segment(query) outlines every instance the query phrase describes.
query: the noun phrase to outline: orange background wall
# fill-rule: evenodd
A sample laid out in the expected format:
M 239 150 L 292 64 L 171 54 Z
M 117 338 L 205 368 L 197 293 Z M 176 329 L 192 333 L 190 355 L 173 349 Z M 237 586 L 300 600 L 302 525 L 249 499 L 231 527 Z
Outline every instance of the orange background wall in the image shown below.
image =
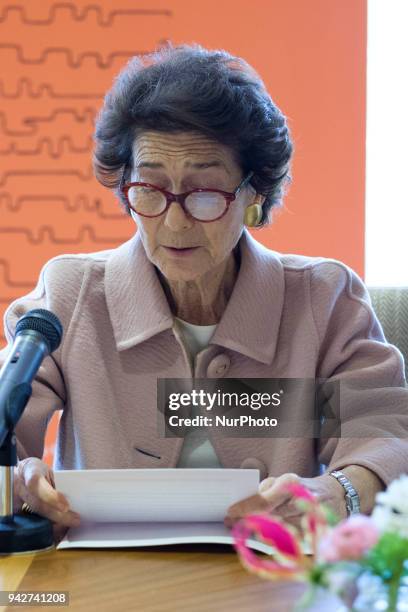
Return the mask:
M 246 59 L 261 74 L 272 97 L 288 119 L 294 141 L 293 181 L 282 211 L 270 228 L 252 232 L 257 239 L 274 250 L 338 258 L 364 276 L 365 97 L 366 55 L 366 0 L 207 0 L 203 4 L 189 0 L 112 0 L 61 2 L 48 0 L 21 2 L 3 2 L 0 8 L 0 161 L 0 315 L 12 300 L 32 290 L 44 262 L 56 254 L 95 251 L 114 247 L 127 240 L 135 230 L 132 220 L 124 215 L 112 194 L 95 182 L 91 166 L 93 122 L 103 97 L 117 73 L 132 55 L 152 50 L 166 39 L 176 43 L 198 42 L 209 48 L 223 48 Z M 51 462 L 56 423 L 54 418 L 47 437 L 46 461 Z M 0 348 L 6 342 L 0 328 Z

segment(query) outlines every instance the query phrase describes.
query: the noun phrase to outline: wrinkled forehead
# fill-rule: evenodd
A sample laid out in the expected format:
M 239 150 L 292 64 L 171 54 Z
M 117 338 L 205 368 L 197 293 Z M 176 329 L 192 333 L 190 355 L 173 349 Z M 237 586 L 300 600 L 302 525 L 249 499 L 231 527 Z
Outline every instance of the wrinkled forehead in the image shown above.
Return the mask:
M 145 168 L 156 169 L 203 170 L 211 168 L 221 173 L 229 175 L 236 172 L 238 165 L 234 151 L 227 146 L 210 139 L 203 135 L 189 132 L 166 133 L 149 131 L 139 134 L 134 140 L 132 148 L 133 164 L 133 169 Z

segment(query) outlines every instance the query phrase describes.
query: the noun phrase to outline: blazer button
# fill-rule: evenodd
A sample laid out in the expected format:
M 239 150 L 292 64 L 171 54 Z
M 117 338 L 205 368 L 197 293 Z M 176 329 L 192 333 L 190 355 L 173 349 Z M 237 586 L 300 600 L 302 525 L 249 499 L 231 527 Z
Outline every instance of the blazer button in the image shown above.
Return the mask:
M 207 368 L 207 377 L 212 378 L 223 377 L 227 372 L 229 368 L 231 360 L 227 354 L 223 353 L 213 358 L 209 364 Z
M 243 469 L 258 469 L 260 473 L 260 482 L 268 476 L 268 471 L 264 462 L 256 458 L 250 457 L 252 458 L 247 458 L 241 463 L 240 468 Z

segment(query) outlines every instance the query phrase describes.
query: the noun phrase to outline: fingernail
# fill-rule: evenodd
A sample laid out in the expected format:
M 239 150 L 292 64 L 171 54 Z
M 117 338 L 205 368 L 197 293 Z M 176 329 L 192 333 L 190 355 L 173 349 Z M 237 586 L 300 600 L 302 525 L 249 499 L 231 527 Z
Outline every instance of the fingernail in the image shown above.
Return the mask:
M 57 504 L 58 510 L 62 511 L 60 512 L 64 512 L 68 511 L 69 507 L 69 505 L 65 503 L 61 502 Z

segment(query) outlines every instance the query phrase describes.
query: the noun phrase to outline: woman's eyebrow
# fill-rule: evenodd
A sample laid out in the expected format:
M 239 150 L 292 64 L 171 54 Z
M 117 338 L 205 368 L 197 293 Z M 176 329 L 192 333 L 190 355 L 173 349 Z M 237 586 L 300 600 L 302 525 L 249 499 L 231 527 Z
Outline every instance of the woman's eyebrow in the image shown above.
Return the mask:
M 216 160 L 212 160 L 214 161 L 198 162 L 190 163 L 192 162 L 186 162 L 185 166 L 189 168 L 200 169 L 204 169 L 212 167 L 217 167 L 224 168 L 228 172 L 227 168 L 223 162 Z M 141 161 L 136 166 L 136 168 L 146 168 L 155 169 L 164 168 L 163 164 L 159 162 L 155 162 Z
M 187 162 L 186 165 L 187 167 L 191 167 L 195 169 L 203 169 L 212 167 L 216 167 L 225 168 L 223 169 L 228 170 L 223 162 L 216 160 L 212 160 L 214 161 L 200 162 L 193 163 Z

